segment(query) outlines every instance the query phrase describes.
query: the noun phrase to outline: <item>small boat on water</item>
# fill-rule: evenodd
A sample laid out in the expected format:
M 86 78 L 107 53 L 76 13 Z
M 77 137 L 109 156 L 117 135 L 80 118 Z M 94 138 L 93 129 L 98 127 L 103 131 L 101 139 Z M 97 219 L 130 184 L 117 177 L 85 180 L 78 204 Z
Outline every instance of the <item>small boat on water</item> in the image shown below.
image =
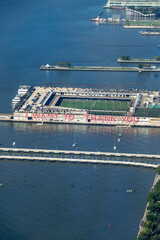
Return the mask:
M 104 18 L 100 18 L 99 16 L 96 18 L 92 18 L 91 21 L 100 23 L 104 23 L 108 20 Z
M 76 147 L 77 145 L 77 143 L 75 141 L 72 145 L 72 147 Z
M 41 125 L 39 126 L 44 125 L 44 123 L 42 120 L 42 122 L 36 123 L 36 125 Z
M 132 189 L 128 189 L 127 188 L 126 193 L 133 193 L 133 190 Z
M 116 150 L 118 148 L 115 146 L 114 145 L 113 150 Z

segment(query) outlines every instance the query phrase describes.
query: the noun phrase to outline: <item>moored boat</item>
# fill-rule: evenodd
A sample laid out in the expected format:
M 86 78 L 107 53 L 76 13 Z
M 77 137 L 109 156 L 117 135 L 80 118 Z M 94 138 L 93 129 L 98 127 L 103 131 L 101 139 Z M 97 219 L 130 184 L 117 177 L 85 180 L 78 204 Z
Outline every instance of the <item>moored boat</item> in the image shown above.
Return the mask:
M 158 31 L 140 31 L 140 34 L 143 35 L 160 35 L 160 32 Z
M 102 18 L 101 19 L 99 15 L 97 18 L 94 18 L 90 19 L 91 21 L 101 23 L 105 23 L 107 20 L 108 19 Z

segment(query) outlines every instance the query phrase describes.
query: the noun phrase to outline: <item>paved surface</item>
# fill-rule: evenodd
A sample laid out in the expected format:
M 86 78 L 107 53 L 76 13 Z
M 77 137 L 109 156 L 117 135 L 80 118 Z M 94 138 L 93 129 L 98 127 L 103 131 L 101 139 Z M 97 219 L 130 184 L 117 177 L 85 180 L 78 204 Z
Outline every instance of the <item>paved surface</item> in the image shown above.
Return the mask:
M 0 148 L 0 159 L 6 159 L 15 160 L 13 159 L 22 160 L 28 160 L 49 161 L 71 162 L 97 163 L 101 163 L 104 164 L 108 163 L 115 164 L 119 164 L 136 166 L 149 167 L 157 168 L 158 164 L 159 166 L 160 155 L 140 154 L 119 153 L 101 152 L 78 151 L 56 150 L 35 149 L 15 148 Z
M 101 160 L 85 159 L 81 159 L 63 158 L 50 158 L 42 157 L 36 156 L 38 157 L 30 156 L 19 156 L 1 155 L 0 158 L 0 160 L 6 160 L 4 159 L 11 160 L 18 160 L 25 161 L 23 160 L 34 161 L 40 161 L 57 162 L 64 162 L 81 163 L 85 163 L 102 164 L 109 164 L 124 165 L 128 166 L 143 167 L 153 168 L 157 168 L 158 165 L 149 163 L 134 162 L 122 161 L 103 160 Z
M 160 155 L 147 154 L 125 153 L 107 152 L 99 152 L 81 151 L 76 151 L 62 150 L 58 150 L 40 149 L 35 149 L 17 148 L 0 148 L 0 152 L 16 152 L 18 153 L 22 152 L 27 153 L 40 153 L 57 154 L 72 154 L 77 155 L 81 154 L 86 155 L 103 156 L 114 157 L 119 157 L 136 158 L 155 159 L 160 159 Z

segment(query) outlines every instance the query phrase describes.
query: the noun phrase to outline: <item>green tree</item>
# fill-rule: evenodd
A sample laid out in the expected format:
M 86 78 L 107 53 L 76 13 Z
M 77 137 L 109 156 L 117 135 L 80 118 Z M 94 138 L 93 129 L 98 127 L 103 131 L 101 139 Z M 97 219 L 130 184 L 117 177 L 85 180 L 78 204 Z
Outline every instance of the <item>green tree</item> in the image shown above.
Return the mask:
M 151 213 L 148 213 L 146 217 L 147 221 L 152 222 L 158 219 L 157 218 L 155 215 L 156 214 Z
M 155 236 L 151 237 L 151 240 L 160 240 L 160 235 L 153 235 Z
M 67 68 L 71 67 L 71 63 L 69 62 L 59 62 L 55 65 L 61 67 L 69 67 Z
M 120 59 L 123 60 L 130 60 L 130 56 L 120 56 Z
M 152 231 L 147 229 L 146 231 L 146 229 L 140 233 L 137 239 L 138 240 L 150 240 L 151 235 L 152 233 Z
M 154 59 L 156 61 L 160 61 L 160 56 L 155 56 Z
M 139 62 L 138 67 L 141 68 L 147 67 L 147 68 L 152 66 L 149 64 L 140 63 Z
M 144 65 L 141 63 L 140 63 L 137 65 L 139 66 L 137 67 L 142 69 Z
M 156 170 L 156 173 L 159 174 L 160 174 L 160 165 L 159 165 Z

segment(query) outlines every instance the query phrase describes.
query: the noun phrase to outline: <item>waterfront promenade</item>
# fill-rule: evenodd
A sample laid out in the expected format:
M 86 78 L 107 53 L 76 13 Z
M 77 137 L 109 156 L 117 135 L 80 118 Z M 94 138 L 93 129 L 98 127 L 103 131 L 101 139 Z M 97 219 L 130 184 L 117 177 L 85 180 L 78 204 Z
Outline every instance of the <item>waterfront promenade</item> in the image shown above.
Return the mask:
M 111 152 L 99 152 L 79 151 L 57 150 L 34 149 L 16 148 L 0 148 L 0 160 L 6 160 L 4 159 L 13 160 L 19 160 L 38 161 L 61 162 L 65 162 L 94 163 L 109 164 L 124 165 L 129 166 L 144 167 L 155 168 L 159 165 L 160 155 L 140 154 L 121 153 Z

